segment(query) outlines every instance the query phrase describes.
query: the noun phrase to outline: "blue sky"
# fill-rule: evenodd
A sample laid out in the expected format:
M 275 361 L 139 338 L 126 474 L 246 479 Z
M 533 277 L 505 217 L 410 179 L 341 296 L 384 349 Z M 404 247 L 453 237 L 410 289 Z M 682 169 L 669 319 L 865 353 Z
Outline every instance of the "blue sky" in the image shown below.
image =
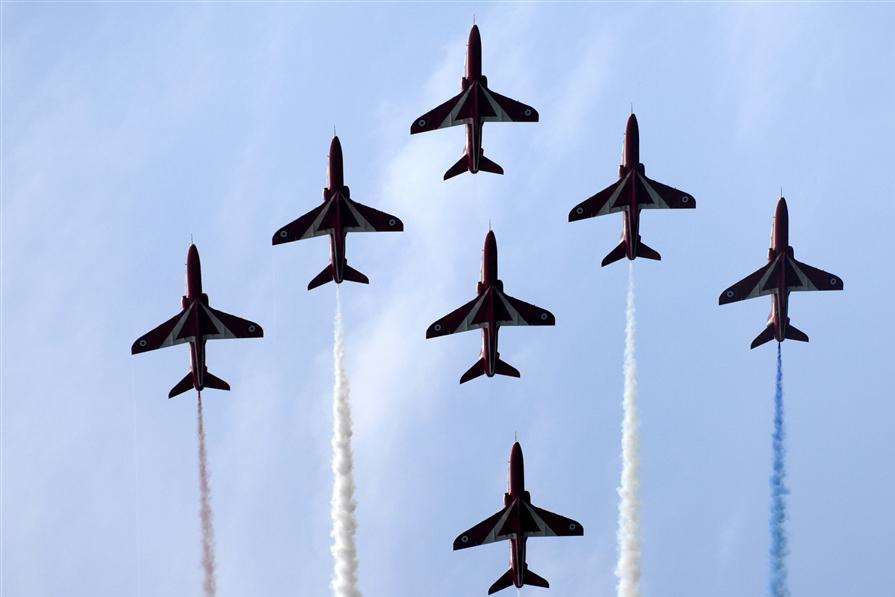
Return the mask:
M 640 234 L 664 259 L 636 264 L 643 485 L 644 595 L 754 597 L 766 588 L 774 346 L 747 350 L 767 317 L 768 300 L 717 307 L 720 291 L 764 262 L 776 194 L 785 189 L 796 258 L 843 276 L 846 292 L 793 296 L 790 316 L 812 343 L 783 345 L 790 471 L 790 587 L 797 596 L 884 595 L 895 585 L 894 404 L 890 387 L 893 277 L 891 264 L 893 103 L 891 5 L 346 5 L 2 4 L 2 581 L 3 596 L 197 594 L 201 585 L 194 400 L 164 398 L 188 364 L 183 347 L 132 358 L 132 339 L 178 311 L 188 237 L 197 240 L 211 305 L 262 323 L 264 340 L 210 344 L 209 369 L 232 384 L 232 393 L 208 392 L 206 410 L 221 595 L 326 595 L 331 571 L 329 528 L 333 286 L 308 293 L 304 287 L 329 259 L 324 239 L 271 248 L 272 232 L 319 202 L 332 126 L 341 135 L 352 198 L 402 217 L 404 234 L 351 236 L 347 257 L 373 284 L 343 287 L 354 414 L 361 588 L 366 595 L 480 595 L 507 567 L 505 544 L 452 553 L 454 536 L 500 508 L 514 431 L 525 449 L 527 483 L 536 504 L 582 521 L 584 538 L 529 542 L 529 564 L 561 595 L 613 595 L 626 264 L 599 269 L 599 260 L 618 242 L 619 216 L 569 225 L 567 211 L 616 176 L 625 121 L 632 101 L 640 123 L 642 158 L 649 176 L 693 193 L 696 211 L 645 213 Z M 456 384 L 481 347 L 475 334 L 424 341 L 426 325 L 473 296 L 489 220 L 497 236 L 506 291 L 555 312 L 557 327 L 504 331 L 500 352 L 524 377 Z M 493 89 L 537 107 L 540 124 L 485 126 L 484 148 L 507 172 L 440 180 L 464 147 L 461 128 L 409 137 L 411 119 L 457 93 L 473 12 L 483 33 L 483 68 Z

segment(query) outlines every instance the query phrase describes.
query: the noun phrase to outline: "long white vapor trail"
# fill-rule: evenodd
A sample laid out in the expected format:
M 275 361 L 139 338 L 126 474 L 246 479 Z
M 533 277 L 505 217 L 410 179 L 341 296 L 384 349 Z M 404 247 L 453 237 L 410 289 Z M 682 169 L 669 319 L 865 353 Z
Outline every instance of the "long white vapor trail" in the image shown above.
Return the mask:
M 618 597 L 640 597 L 641 559 L 640 513 L 639 490 L 640 486 L 639 469 L 639 452 L 640 448 L 639 423 L 637 408 L 637 389 L 635 343 L 634 269 L 630 262 L 626 307 L 625 347 L 624 354 L 624 381 L 622 443 L 622 454 L 623 466 L 618 493 L 620 498 L 617 536 L 618 550 L 618 559 L 615 573 L 618 580 L 617 591 Z
M 360 597 L 358 586 L 358 560 L 355 539 L 357 524 L 355 515 L 356 505 L 354 496 L 355 488 L 353 472 L 352 425 L 349 382 L 344 365 L 343 327 L 340 294 L 337 288 L 333 351 L 334 365 L 333 411 L 332 465 L 334 480 L 331 507 L 332 530 L 331 534 L 333 541 L 331 549 L 334 559 L 334 570 L 331 585 L 335 597 Z
M 200 393 L 197 402 L 197 426 L 199 461 L 200 502 L 200 518 L 202 534 L 202 565 L 204 573 L 204 580 L 203 587 L 205 597 L 215 597 L 216 593 L 215 560 L 215 552 L 213 518 L 210 497 L 210 483 L 207 460 L 203 408 Z

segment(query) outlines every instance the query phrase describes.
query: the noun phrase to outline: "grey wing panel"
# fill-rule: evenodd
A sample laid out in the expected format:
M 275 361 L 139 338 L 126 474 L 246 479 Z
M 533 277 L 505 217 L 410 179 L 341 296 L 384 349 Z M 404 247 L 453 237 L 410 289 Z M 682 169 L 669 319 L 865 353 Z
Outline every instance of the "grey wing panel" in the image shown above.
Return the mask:
M 181 337 L 181 333 L 183 326 L 187 320 L 193 305 L 189 307 L 147 333 L 137 339 L 132 346 L 132 354 L 137 354 L 191 341 L 194 337 Z
M 639 186 L 638 193 L 642 193 L 649 200 L 642 200 L 638 202 L 639 206 L 643 209 L 684 209 L 695 208 L 696 204 L 695 199 L 689 194 L 683 191 L 648 178 L 637 172 Z
M 511 508 L 505 508 L 459 535 L 455 540 L 453 546 L 454 550 L 469 548 L 506 539 L 506 536 L 499 535 L 499 530 L 504 524 L 505 520 L 509 514 Z
M 411 126 L 410 134 L 414 134 L 464 124 L 463 120 L 457 119 L 457 115 L 462 107 L 465 100 L 471 87 L 461 92 L 461 93 L 426 113 L 418 117 Z
M 733 285 L 722 292 L 719 298 L 719 304 L 721 305 L 757 297 L 773 293 L 773 289 L 768 287 L 768 281 L 774 270 L 773 266 L 778 262 L 774 260 Z
M 629 182 L 632 174 L 629 172 L 622 178 L 579 204 L 571 210 L 568 217 L 570 222 L 604 215 L 616 212 L 623 211 L 628 205 L 618 205 L 618 198 Z
M 281 244 L 319 236 L 329 234 L 330 228 L 321 228 L 321 223 L 331 203 L 326 200 L 324 203 L 281 228 L 274 233 L 272 240 L 273 245 Z
M 528 303 L 505 294 L 502 292 L 498 292 L 498 296 L 509 315 L 509 319 L 501 319 L 497 323 L 504 326 L 530 326 L 555 325 L 555 316 L 549 311 L 541 307 Z
M 787 286 L 790 291 L 818 291 L 841 290 L 845 287 L 841 278 L 836 275 L 795 260 L 790 258 L 790 263 L 794 266 L 792 271 L 795 275 L 790 274 L 790 271 L 787 272 Z
M 426 333 L 426 338 L 433 338 L 474 329 L 481 328 L 483 324 L 473 322 L 476 316 L 484 299 L 484 295 L 481 295 L 438 320 L 429 326 Z

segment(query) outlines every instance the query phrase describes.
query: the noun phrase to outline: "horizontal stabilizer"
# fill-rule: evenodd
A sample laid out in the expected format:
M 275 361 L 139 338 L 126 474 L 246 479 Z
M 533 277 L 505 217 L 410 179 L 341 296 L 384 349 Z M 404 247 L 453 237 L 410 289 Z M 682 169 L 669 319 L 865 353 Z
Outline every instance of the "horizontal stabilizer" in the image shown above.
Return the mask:
M 461 376 L 460 380 L 460 384 L 462 384 L 473 379 L 477 378 L 485 373 L 485 363 L 484 358 L 481 358 Z
M 492 585 L 489 589 L 488 594 L 490 595 L 509 587 L 513 585 L 513 570 L 509 569 L 496 581 Z
M 498 358 L 495 368 L 495 373 L 501 375 L 513 377 L 520 378 L 521 376 L 520 372 L 512 366 Z
M 314 289 L 333 280 L 333 270 L 332 265 L 328 265 L 315 277 L 309 282 L 308 287 L 309 291 Z
M 809 342 L 809 337 L 803 332 L 791 324 L 787 324 L 786 328 L 785 337 L 787 339 L 804 342 Z
M 648 259 L 657 260 L 661 260 L 661 256 L 658 252 L 651 248 L 641 241 L 642 242 L 638 242 L 636 256 Z
M 491 173 L 503 175 L 504 172 L 501 166 L 486 157 L 482 154 L 479 161 L 479 170 Z
M 622 240 L 617 247 L 605 256 L 601 263 L 601 266 L 605 267 L 605 266 L 615 262 L 621 259 L 626 256 L 626 244 L 625 240 Z
M 369 279 L 362 273 L 356 270 L 351 267 L 346 263 L 343 267 L 343 279 L 346 280 L 358 283 L 369 284 Z
M 443 180 L 447 180 L 465 172 L 469 170 L 468 163 L 468 157 L 464 154 L 450 169 L 446 171 L 444 175 Z
M 526 585 L 536 586 L 538 587 L 549 588 L 549 584 L 547 580 L 541 577 L 530 570 L 526 567 L 523 577 L 523 583 Z
M 750 346 L 751 350 L 775 338 L 774 329 L 773 324 L 769 324 L 753 341 Z
M 185 375 L 183 379 L 179 382 L 170 390 L 168 398 L 172 398 L 194 388 L 193 379 L 193 375 L 191 371 Z
M 228 391 L 231 389 L 228 383 L 212 374 L 206 370 L 203 377 L 203 384 L 205 388 L 217 389 L 218 390 Z

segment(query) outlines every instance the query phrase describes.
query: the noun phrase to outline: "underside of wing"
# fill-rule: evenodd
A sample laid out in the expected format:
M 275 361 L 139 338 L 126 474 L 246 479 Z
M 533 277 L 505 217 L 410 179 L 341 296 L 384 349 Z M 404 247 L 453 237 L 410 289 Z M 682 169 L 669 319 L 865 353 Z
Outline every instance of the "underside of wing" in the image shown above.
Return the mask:
M 321 226 L 321 223 L 331 203 L 327 201 L 319 206 L 286 225 L 274 233 L 272 240 L 273 245 L 286 243 L 328 234 L 330 230 Z
M 638 172 L 638 205 L 644 209 L 682 209 L 695 208 L 696 204 L 695 199 L 688 193 L 648 178 Z
M 344 200 L 349 209 L 352 213 L 356 226 L 346 226 L 346 230 L 352 232 L 378 232 L 403 231 L 403 224 L 401 220 L 395 216 L 353 201 L 348 200 Z
M 474 321 L 478 312 L 485 297 L 481 295 L 438 320 L 429 326 L 426 333 L 426 338 L 433 338 L 465 331 L 482 327 L 482 323 Z
M 192 336 L 182 336 L 183 327 L 188 318 L 191 311 L 194 307 L 192 305 L 147 333 L 136 340 L 132 346 L 132 354 L 137 354 L 187 342 L 194 339 Z
M 774 292 L 773 286 L 771 278 L 778 260 L 774 260 L 759 269 L 733 285 L 722 292 L 719 298 L 719 304 L 721 305 L 766 295 Z
M 569 222 L 600 216 L 624 210 L 628 206 L 619 204 L 619 198 L 622 192 L 630 180 L 631 174 L 629 171 L 623 178 L 582 202 L 570 211 L 569 216 Z
M 417 118 L 411 126 L 410 134 L 414 134 L 453 126 L 465 123 L 462 119 L 456 118 L 461 109 L 471 88 L 469 87 L 456 96 L 452 98 L 430 111 Z
M 792 270 L 787 272 L 787 285 L 789 290 L 794 291 L 819 291 L 842 290 L 844 286 L 842 279 L 838 276 L 798 261 L 794 259 L 789 260 L 793 267 Z
M 538 531 L 527 533 L 531 536 L 581 536 L 584 532 L 582 525 L 576 521 L 537 507 L 529 505 L 529 507 L 532 512 L 534 520 L 538 527 Z
M 487 111 L 482 110 L 482 120 L 486 122 L 537 122 L 539 119 L 539 113 L 532 107 L 510 98 L 499 94 L 486 88 L 482 88 L 483 94 L 490 105 L 491 110 L 494 114 L 488 114 Z
M 461 534 L 455 540 L 453 546 L 453 550 L 458 550 L 481 545 L 505 539 L 506 537 L 499 534 L 499 530 L 503 525 L 510 512 L 509 507 L 500 511 Z
M 555 325 L 555 316 L 547 310 L 535 305 L 530 304 L 500 292 L 498 296 L 506 310 L 505 318 L 502 318 L 497 321 L 500 325 L 509 326 L 542 326 Z
M 203 337 L 208 340 L 217 339 L 252 338 L 258 338 L 263 337 L 263 329 L 256 323 L 212 308 L 206 305 L 202 305 L 203 316 L 201 320 L 201 326 Z

